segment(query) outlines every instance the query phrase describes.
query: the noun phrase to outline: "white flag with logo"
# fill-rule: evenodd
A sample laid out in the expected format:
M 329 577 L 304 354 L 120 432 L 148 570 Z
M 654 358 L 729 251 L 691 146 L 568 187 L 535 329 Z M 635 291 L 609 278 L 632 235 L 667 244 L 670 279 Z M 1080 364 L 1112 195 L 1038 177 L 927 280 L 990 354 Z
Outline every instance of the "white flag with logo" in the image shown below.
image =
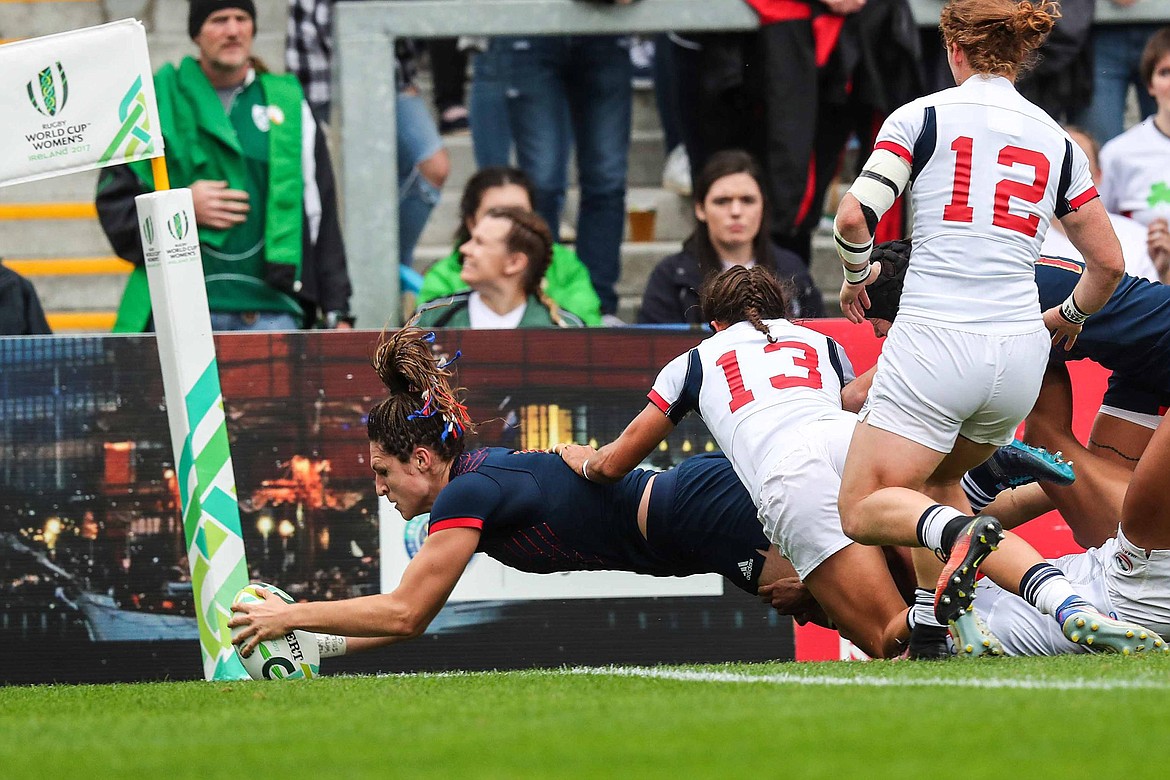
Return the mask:
M 0 185 L 12 184 L 163 155 L 163 143 L 144 28 L 138 20 L 130 19 L 94 27 L 0 45 L 0 164 Z

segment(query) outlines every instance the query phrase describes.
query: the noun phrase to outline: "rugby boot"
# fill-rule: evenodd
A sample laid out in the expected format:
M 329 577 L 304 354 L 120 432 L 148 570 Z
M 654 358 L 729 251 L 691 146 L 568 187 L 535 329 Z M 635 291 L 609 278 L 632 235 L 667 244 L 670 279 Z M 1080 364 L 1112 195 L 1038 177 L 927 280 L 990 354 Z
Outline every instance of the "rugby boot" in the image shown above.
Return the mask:
M 1086 603 L 1079 600 L 1068 607 L 1062 606 L 1057 613 L 1064 634 L 1069 640 L 1085 646 L 1096 652 L 1114 652 L 1126 655 L 1142 653 L 1170 653 L 1170 648 L 1158 634 L 1137 624 L 1115 619 L 1100 613 Z
M 917 624 L 911 630 L 909 644 L 906 653 L 906 658 L 910 660 L 938 660 L 949 659 L 952 655 L 948 640 L 947 628 L 940 626 Z
M 984 474 L 991 479 L 986 480 L 999 492 L 1039 481 L 1049 482 L 1061 486 L 1066 486 L 1075 482 L 1075 474 L 1071 462 L 1065 461 L 1061 452 L 1051 453 L 1045 449 L 1028 445 L 1018 440 L 1014 440 L 1008 445 L 1001 447 L 984 463 L 972 470 L 982 483 Z
M 1000 522 L 992 516 L 979 516 L 972 519 L 956 540 L 937 582 L 934 605 L 936 618 L 940 624 L 949 625 L 960 617 L 962 613 L 970 610 L 974 599 L 978 567 L 1003 539 L 1004 535 Z
M 983 656 L 1004 656 L 1004 651 L 1001 643 L 990 631 L 979 616 L 974 610 L 967 610 L 960 614 L 958 618 L 950 623 L 950 633 L 955 645 L 957 656 L 964 658 L 973 658 Z

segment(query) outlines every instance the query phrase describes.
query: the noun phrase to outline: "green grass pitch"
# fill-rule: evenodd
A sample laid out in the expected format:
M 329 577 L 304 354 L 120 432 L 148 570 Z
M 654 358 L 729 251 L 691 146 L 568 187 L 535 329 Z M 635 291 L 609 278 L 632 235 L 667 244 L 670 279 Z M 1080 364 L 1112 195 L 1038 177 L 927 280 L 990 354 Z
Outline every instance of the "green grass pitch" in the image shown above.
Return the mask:
M 372 677 L 326 677 L 307 682 L 173 683 L 95 686 L 0 687 L 0 776 L 8 778 L 273 778 L 444 777 L 881 778 L 976 777 L 982 778 L 1113 777 L 1144 766 L 1158 773 L 1170 735 L 1165 706 L 1170 689 L 1170 657 L 1073 656 L 1069 657 L 936 662 L 791 663 Z

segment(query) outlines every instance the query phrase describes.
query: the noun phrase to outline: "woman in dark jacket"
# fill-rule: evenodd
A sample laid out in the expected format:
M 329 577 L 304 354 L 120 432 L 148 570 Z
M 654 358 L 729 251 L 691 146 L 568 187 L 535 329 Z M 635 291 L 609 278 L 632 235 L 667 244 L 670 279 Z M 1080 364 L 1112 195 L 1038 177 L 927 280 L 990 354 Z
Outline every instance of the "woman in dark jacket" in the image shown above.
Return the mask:
M 638 317 L 639 324 L 678 323 L 703 324 L 697 292 L 705 279 L 734 265 L 760 265 L 768 268 L 778 278 L 792 285 L 790 318 L 799 319 L 825 316 L 823 300 L 802 259 L 794 253 L 776 246 L 769 241 L 768 216 L 769 210 L 759 166 L 747 152 L 727 149 L 713 155 L 698 176 L 694 187 L 695 229 L 683 244 L 681 252 L 663 259 L 655 268 L 647 283 Z

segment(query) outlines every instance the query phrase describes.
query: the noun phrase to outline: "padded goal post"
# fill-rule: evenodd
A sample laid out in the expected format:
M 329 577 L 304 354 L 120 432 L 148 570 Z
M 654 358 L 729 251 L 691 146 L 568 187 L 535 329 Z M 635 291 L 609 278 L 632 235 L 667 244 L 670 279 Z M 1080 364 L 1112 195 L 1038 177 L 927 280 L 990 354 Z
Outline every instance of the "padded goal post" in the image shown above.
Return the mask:
M 248 582 L 233 469 L 229 450 L 196 223 L 190 189 L 168 190 L 163 142 L 144 27 L 138 20 L 128 20 L 0 45 L 0 113 L 7 119 L 0 127 L 0 186 L 150 159 L 158 191 L 137 197 L 136 203 L 169 420 L 197 617 L 205 679 L 247 679 L 247 674 L 232 647 L 227 625 L 232 597 Z

